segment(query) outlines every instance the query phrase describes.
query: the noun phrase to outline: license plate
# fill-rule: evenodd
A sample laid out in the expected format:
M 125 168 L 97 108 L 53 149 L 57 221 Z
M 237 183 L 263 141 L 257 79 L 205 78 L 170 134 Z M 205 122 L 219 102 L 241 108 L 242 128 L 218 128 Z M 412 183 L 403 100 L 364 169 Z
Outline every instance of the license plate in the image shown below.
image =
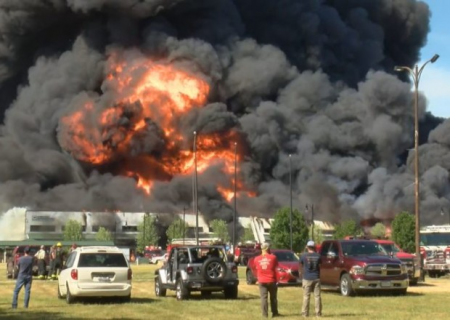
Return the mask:
M 109 282 L 112 280 L 108 277 L 99 277 L 98 280 L 100 282 Z
M 382 281 L 381 283 L 381 287 L 390 287 L 392 286 L 390 281 Z

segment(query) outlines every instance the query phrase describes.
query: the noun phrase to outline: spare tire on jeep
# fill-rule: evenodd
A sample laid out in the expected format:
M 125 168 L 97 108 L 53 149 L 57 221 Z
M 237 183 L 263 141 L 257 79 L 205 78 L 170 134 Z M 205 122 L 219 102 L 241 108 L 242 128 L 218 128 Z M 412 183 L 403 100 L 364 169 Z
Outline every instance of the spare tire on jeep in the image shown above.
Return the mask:
M 207 282 L 215 284 L 223 280 L 226 274 L 227 268 L 227 267 L 223 260 L 219 258 L 215 257 L 206 260 L 203 264 L 201 270 L 201 274 Z

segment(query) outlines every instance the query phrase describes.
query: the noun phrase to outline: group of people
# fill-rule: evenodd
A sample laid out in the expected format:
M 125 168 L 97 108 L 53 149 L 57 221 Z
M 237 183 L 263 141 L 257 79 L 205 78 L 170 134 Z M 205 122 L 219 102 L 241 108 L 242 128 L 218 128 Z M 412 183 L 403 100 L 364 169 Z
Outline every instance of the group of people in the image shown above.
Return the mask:
M 52 246 L 48 254 L 44 245 L 41 245 L 40 250 L 36 252 L 35 256 L 33 256 L 37 259 L 38 265 L 38 279 L 45 279 L 47 266 L 47 254 L 48 256 L 48 262 L 49 266 L 48 279 L 52 280 L 56 280 L 61 269 L 63 260 L 62 243 L 58 243 Z M 74 244 L 75 248 L 77 246 Z
M 273 318 L 280 316 L 278 311 L 277 290 L 277 283 L 276 270 L 278 267 L 278 261 L 276 256 L 270 253 L 270 244 L 264 243 L 261 247 L 262 254 L 255 258 L 255 262 L 257 273 L 256 275 L 259 285 L 261 300 L 261 308 L 263 317 L 268 318 L 268 298 L 270 295 L 270 306 Z M 301 256 L 300 261 L 302 269 L 303 280 L 302 278 L 303 296 L 302 314 L 304 318 L 309 316 L 310 293 L 314 293 L 315 301 L 315 313 L 317 317 L 322 317 L 322 306 L 320 280 L 320 255 L 315 250 L 315 243 L 312 241 L 308 241 L 306 247 L 306 252 Z
M 33 277 L 33 271 L 34 259 L 37 259 L 38 269 L 38 279 L 44 279 L 46 271 L 46 262 L 47 252 L 44 245 L 41 245 L 40 250 L 38 250 L 34 256 L 30 255 L 30 247 L 24 247 L 24 255 L 18 259 L 18 274 L 15 287 L 13 291 L 12 309 L 17 309 L 18 296 L 22 288 L 25 287 L 24 308 L 28 308 L 30 298 L 31 288 Z M 62 243 L 58 243 L 51 247 L 49 254 L 49 268 L 48 279 L 57 279 L 63 263 Z M 75 243 L 71 248 L 70 251 L 74 251 L 77 247 Z

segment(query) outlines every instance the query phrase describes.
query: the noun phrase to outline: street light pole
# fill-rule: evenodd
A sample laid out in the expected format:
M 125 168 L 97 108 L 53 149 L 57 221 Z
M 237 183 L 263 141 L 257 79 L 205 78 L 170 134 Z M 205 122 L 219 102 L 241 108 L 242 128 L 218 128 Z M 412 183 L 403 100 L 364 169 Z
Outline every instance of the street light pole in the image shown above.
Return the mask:
M 407 71 L 410 75 L 413 81 L 415 93 L 414 94 L 414 141 L 415 159 L 414 163 L 415 173 L 415 245 L 416 257 L 421 257 L 420 250 L 420 205 L 419 172 L 419 157 L 418 153 L 419 143 L 419 130 L 418 107 L 419 93 L 418 91 L 420 79 L 425 66 L 429 63 L 433 63 L 438 60 L 439 56 L 440 55 L 436 54 L 432 58 L 424 63 L 420 68 L 420 70 L 417 64 L 413 69 L 409 67 L 405 66 L 397 66 L 393 69 L 396 71 Z M 422 259 L 419 259 L 421 272 L 421 280 L 424 280 L 423 273 L 423 263 Z
M 236 240 L 236 235 L 237 215 L 237 193 L 236 195 L 237 188 L 236 183 L 237 185 L 237 143 L 234 143 L 235 148 L 234 151 L 234 205 L 233 224 L 233 237 L 232 242 L 233 253 L 235 252 Z
M 290 250 L 293 250 L 293 229 L 292 225 L 293 221 L 292 216 L 292 163 L 291 158 L 292 160 L 291 154 L 289 154 L 289 175 L 290 193 Z
M 198 247 L 199 243 L 199 223 L 198 202 L 198 187 L 197 166 L 197 148 L 196 144 L 197 140 L 197 134 L 195 130 L 194 132 L 193 152 L 194 154 L 194 165 L 193 194 L 193 198 L 194 212 L 196 216 L 196 244 Z

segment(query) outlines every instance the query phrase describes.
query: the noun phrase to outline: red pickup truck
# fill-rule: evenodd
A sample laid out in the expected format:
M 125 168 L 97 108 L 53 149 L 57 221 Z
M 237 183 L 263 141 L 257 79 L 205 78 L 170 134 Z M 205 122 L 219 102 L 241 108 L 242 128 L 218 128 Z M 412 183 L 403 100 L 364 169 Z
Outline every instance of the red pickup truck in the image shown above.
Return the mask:
M 396 243 L 390 240 L 386 240 L 374 239 L 374 241 L 381 245 L 385 250 L 389 254 L 396 257 L 401 260 L 406 267 L 408 273 L 409 279 L 409 285 L 416 285 L 420 277 L 420 263 L 419 258 L 412 254 L 404 252 Z
M 276 272 L 277 282 L 280 285 L 293 285 L 300 284 L 301 280 L 299 276 L 299 259 L 292 250 L 288 250 L 274 249 L 270 252 L 277 257 L 278 263 L 279 265 Z M 254 261 L 255 257 L 253 257 L 248 260 L 246 271 L 246 280 L 247 284 L 255 284 L 257 280 L 256 273 L 256 267 Z
M 342 296 L 352 296 L 361 291 L 390 291 L 399 294 L 406 294 L 409 283 L 408 275 L 406 267 L 399 259 L 392 257 L 385 251 L 381 245 L 373 240 L 327 240 L 322 243 L 320 252 L 321 258 L 321 265 L 320 274 L 321 284 L 325 287 L 332 287 L 340 290 Z

